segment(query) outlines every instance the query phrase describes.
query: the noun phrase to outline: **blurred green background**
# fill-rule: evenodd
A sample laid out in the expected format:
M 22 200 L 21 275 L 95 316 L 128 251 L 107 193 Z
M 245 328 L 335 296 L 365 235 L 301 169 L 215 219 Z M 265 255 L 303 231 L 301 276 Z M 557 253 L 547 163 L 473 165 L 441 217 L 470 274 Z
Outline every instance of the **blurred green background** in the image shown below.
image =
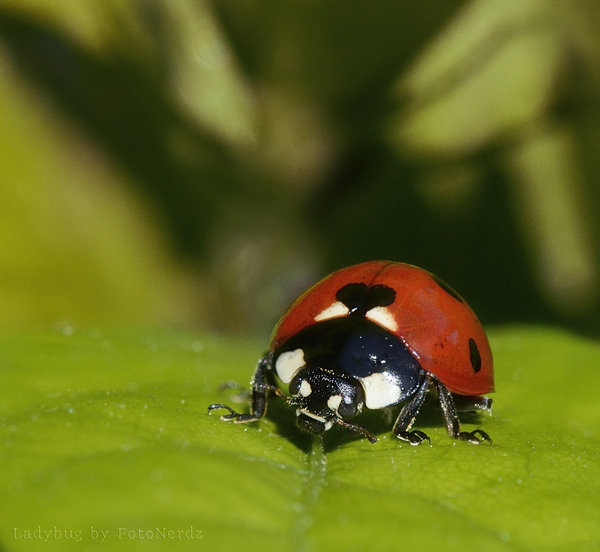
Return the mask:
M 57 323 L 105 326 L 172 325 L 232 333 L 266 334 L 288 302 L 308 285 L 334 268 L 369 259 L 386 258 L 418 264 L 440 275 L 467 298 L 484 323 L 545 322 L 600 336 L 600 3 L 593 0 L 433 0 L 429 2 L 346 0 L 137 0 L 0 0 L 0 329 Z

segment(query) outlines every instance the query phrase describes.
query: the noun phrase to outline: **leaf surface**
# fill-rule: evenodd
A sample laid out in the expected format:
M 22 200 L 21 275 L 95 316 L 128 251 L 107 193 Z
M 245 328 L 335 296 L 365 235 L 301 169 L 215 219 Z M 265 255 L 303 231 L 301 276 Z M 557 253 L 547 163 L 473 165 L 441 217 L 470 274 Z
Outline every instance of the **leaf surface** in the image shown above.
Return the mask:
M 3 336 L 0 346 L 0 550 L 264 550 L 276 543 L 279 551 L 397 549 L 411 547 L 451 550 L 597 550 L 600 546 L 599 446 L 600 411 L 598 404 L 600 346 L 578 337 L 549 328 L 511 327 L 489 332 L 496 359 L 496 390 L 493 416 L 462 415 L 466 429 L 482 427 L 494 438 L 493 446 L 454 443 L 447 437 L 434 402 L 419 417 L 415 426 L 428 432 L 433 444 L 414 447 L 397 442 L 380 412 L 368 412 L 362 421 L 380 437 L 375 445 L 334 427 L 322 441 L 296 431 L 293 411 L 273 398 L 266 420 L 246 426 L 222 423 L 216 415 L 207 416 L 206 405 L 221 401 L 245 410 L 249 401 L 236 390 L 219 388 L 221 383 L 232 380 L 247 385 L 261 344 L 173 333 L 70 331 Z

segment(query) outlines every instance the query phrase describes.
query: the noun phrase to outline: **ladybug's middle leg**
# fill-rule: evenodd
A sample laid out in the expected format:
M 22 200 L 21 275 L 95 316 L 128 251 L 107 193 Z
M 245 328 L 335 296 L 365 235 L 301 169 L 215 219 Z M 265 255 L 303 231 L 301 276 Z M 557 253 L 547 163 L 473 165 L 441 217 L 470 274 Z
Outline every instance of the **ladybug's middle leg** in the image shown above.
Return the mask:
M 244 423 L 256 421 L 264 417 L 267 409 L 268 395 L 268 391 L 274 391 L 278 394 L 282 393 L 278 388 L 268 383 L 267 379 L 270 373 L 271 359 L 271 355 L 265 355 L 259 361 L 252 380 L 252 405 L 250 414 L 239 413 L 229 406 L 221 403 L 215 403 L 208 406 L 209 411 L 216 409 L 226 409 L 230 414 L 222 415 L 221 419 L 225 421 L 232 421 L 235 423 Z

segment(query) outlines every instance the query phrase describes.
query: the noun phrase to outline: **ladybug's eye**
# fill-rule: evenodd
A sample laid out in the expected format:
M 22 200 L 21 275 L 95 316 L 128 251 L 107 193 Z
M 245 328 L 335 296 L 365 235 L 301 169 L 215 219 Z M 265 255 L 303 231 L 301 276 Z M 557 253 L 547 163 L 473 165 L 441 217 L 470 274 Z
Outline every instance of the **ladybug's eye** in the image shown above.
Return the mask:
M 300 395 L 306 397 L 311 394 L 312 390 L 311 386 L 307 380 L 297 375 L 290 383 L 289 387 L 289 391 L 291 395 Z
M 336 396 L 336 410 L 338 415 L 342 418 L 349 418 L 358 414 L 362 409 L 364 402 L 364 394 L 360 385 L 348 383 L 341 388 L 341 394 Z
M 351 396 L 347 396 L 343 397 L 339 394 L 330 396 L 327 402 L 327 406 L 339 416 L 343 418 L 348 418 L 353 416 L 357 414 L 358 408 L 356 403 Z
M 357 414 L 357 406 L 355 402 L 349 397 L 345 397 L 340 403 L 337 409 L 338 414 L 343 418 L 347 418 L 352 417 Z
M 302 380 L 298 377 L 296 377 L 290 382 L 289 387 L 289 391 L 291 395 L 297 395 L 299 391 L 300 385 Z

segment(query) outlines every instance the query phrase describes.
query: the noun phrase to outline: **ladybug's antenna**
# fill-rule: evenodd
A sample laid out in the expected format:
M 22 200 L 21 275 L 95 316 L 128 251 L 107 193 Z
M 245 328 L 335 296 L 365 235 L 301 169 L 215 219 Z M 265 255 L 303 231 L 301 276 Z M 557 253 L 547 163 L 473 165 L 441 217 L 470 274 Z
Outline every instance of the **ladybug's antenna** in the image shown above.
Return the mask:
M 282 390 L 277 387 L 273 385 L 262 383 L 264 384 L 258 384 L 257 387 L 260 390 L 266 392 L 273 392 L 276 396 L 281 398 L 285 400 L 288 405 L 295 406 L 302 405 L 305 400 L 304 397 L 295 397 L 286 395 Z
M 340 418 L 335 419 L 335 423 L 353 432 L 362 434 L 365 437 L 373 444 L 377 442 L 378 439 L 371 433 L 367 429 L 362 426 L 351 424 L 345 421 Z

